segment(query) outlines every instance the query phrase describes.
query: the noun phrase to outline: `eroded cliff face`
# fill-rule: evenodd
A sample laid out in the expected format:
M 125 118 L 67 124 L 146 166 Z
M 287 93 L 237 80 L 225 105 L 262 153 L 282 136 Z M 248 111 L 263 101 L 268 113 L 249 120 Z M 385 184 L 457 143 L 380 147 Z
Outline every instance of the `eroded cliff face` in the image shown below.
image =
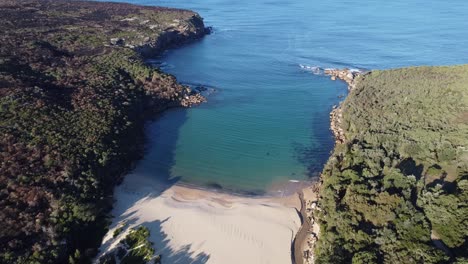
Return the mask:
M 145 55 L 149 55 L 160 52 L 166 49 L 181 45 L 188 42 L 198 39 L 204 36 L 209 30 L 205 28 L 201 17 L 197 15 L 193 15 L 190 19 L 185 21 L 175 20 L 174 22 L 174 26 L 167 29 L 158 36 L 155 42 L 146 43 L 138 47 L 139 52 Z
M 203 20 L 198 14 L 189 11 L 185 11 L 183 18 L 177 18 L 167 21 L 162 24 L 156 24 L 148 19 L 144 16 L 134 16 L 129 18 L 125 18 L 121 20 L 133 25 L 138 25 L 139 29 L 128 32 L 127 36 L 111 38 L 109 42 L 113 45 L 119 45 L 129 47 L 134 49 L 144 56 L 149 57 L 157 55 L 167 49 L 179 46 L 184 44 L 201 38 L 205 35 L 210 33 L 210 28 L 205 27 Z

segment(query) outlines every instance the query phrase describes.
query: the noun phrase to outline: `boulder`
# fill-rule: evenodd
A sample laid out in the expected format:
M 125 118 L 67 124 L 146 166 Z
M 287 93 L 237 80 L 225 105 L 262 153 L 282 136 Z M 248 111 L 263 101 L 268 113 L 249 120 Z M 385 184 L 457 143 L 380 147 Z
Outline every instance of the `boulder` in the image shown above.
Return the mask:
M 124 39 L 120 38 L 111 38 L 110 41 L 111 45 L 115 45 L 120 46 L 124 45 L 125 42 Z

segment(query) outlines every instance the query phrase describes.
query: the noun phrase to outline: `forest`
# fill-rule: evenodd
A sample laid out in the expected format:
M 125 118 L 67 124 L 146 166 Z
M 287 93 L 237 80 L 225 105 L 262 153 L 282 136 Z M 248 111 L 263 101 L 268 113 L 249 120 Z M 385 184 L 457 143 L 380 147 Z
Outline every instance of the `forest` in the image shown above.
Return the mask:
M 320 192 L 320 235 L 315 251 L 319 263 L 468 263 L 467 237 L 468 233 L 468 65 L 463 66 L 415 67 L 371 72 L 359 77 L 356 88 L 352 90 L 341 106 L 343 113 L 341 123 L 345 133 L 345 142 L 336 146 L 322 173 L 322 184 Z
M 202 100 L 194 96 L 188 87 L 178 84 L 175 78 L 145 64 L 143 53 L 153 47 L 155 52 L 201 36 L 204 32 L 203 22 L 197 14 L 189 11 L 151 7 L 139 7 L 127 4 L 66 1 L 0 1 L 0 116 L 0 247 L 0 263 L 88 263 L 97 252 L 108 223 L 113 188 L 141 155 L 142 151 L 144 121 L 165 108 L 191 104 Z M 160 43 L 159 36 L 171 32 L 174 40 L 167 37 Z

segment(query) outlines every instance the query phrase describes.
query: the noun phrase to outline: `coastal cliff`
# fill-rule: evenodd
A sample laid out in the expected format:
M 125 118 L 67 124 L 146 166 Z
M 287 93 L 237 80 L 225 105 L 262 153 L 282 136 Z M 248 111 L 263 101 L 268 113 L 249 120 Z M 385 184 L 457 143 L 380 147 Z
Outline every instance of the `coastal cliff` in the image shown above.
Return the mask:
M 199 15 L 191 11 L 156 7 L 144 7 L 127 4 L 77 1 L 51 1 L 28 0 L 24 1 L 1 1 L 0 6 L 0 97 L 0 154 L 2 158 L 0 165 L 0 246 L 0 263 L 84 263 L 94 256 L 104 234 L 111 205 L 113 188 L 141 155 L 143 143 L 143 126 L 146 119 L 169 107 L 188 107 L 204 102 L 205 98 L 188 87 L 177 83 L 176 78 L 146 64 L 144 59 L 173 47 L 196 40 L 209 32 Z
M 468 157 L 465 152 L 468 141 L 468 123 L 465 117 L 468 105 L 467 90 L 468 66 L 420 67 L 371 72 L 363 75 L 352 75 L 346 70 L 335 70 L 328 72 L 332 79 L 341 78 L 351 86 L 349 96 L 331 113 L 331 124 L 336 140 L 335 148 L 322 173 L 318 204 L 305 202 L 320 227 L 318 239 L 313 238 L 304 251 L 303 263 L 443 263 L 467 261 L 466 240 L 468 236 L 466 224 L 468 212 L 466 201 L 468 173 Z

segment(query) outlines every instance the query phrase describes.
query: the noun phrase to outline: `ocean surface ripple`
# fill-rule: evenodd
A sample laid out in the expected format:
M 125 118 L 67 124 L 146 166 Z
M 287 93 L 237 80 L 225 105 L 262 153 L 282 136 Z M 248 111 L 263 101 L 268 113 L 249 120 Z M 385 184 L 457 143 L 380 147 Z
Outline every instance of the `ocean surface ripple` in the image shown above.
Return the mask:
M 248 1 L 206 0 L 202 1 L 188 0 L 124 0 L 131 3 L 191 9 L 200 13 L 207 26 L 213 26 L 213 33 L 200 41 L 165 53 L 161 58 L 155 58 L 164 70 L 175 75 L 179 81 L 214 87 L 216 91 L 210 95 L 208 103 L 196 108 L 170 110 L 146 127 L 149 142 L 147 154 L 135 171 L 163 179 L 176 179 L 186 183 L 247 192 L 262 192 L 284 188 L 290 184 L 316 177 L 323 167 L 333 147 L 333 139 L 329 129 L 329 112 L 347 92 L 345 83 L 331 81 L 320 72 L 325 68 L 385 69 L 406 66 L 460 64 L 467 62 L 468 45 L 468 1 L 462 0 L 443 1 L 399 0 L 385 2 L 366 0 L 357 2 L 348 0 L 326 1 L 268 0 Z

